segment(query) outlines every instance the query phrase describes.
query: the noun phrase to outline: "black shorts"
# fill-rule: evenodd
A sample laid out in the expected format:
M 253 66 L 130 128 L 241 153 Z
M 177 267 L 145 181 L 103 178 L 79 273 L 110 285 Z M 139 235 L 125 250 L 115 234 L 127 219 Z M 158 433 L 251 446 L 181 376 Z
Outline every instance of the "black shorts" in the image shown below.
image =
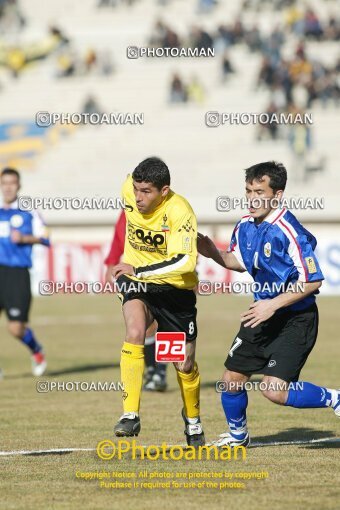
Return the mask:
M 196 319 L 197 315 L 196 302 L 196 296 L 193 290 L 179 289 L 173 286 L 167 284 L 161 285 L 150 283 L 145 283 L 146 291 L 139 291 L 133 287 L 139 282 L 134 281 L 123 275 L 117 279 L 117 287 L 121 289 L 118 295 L 124 305 L 128 300 L 138 299 L 144 302 L 150 311 L 153 317 L 158 322 L 158 332 L 186 332 L 186 341 L 192 341 L 196 339 L 197 335 L 197 328 Z
M 31 290 L 29 269 L 25 268 L 4 266 L 0 265 L 0 311 L 4 309 L 9 320 L 12 321 L 28 322 L 28 318 L 31 301 Z
M 277 314 L 255 328 L 241 326 L 240 330 L 234 340 L 225 363 L 227 369 L 247 375 L 258 373 L 279 378 L 288 382 L 293 382 L 298 380 L 300 372 L 316 342 L 318 330 L 318 310 L 315 303 L 309 309 L 294 312 L 290 311 Z

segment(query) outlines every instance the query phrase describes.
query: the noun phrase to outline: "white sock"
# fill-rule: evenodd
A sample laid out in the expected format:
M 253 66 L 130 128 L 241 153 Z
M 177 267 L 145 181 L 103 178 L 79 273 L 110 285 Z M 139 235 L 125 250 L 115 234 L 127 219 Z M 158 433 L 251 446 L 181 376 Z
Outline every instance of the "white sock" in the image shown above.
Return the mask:
M 138 413 L 132 412 L 127 412 L 122 415 L 121 419 L 125 418 L 130 419 L 135 419 L 133 418 L 138 417 Z
M 191 418 L 186 417 L 187 420 L 189 424 L 193 425 L 198 423 L 199 421 L 199 417 Z
M 340 397 L 340 392 L 338 390 L 332 389 L 328 389 L 327 387 L 327 391 L 331 393 L 331 400 L 330 407 L 334 407 L 338 401 Z
M 155 343 L 155 336 L 153 335 L 154 336 L 149 336 L 145 338 L 145 345 L 150 345 Z

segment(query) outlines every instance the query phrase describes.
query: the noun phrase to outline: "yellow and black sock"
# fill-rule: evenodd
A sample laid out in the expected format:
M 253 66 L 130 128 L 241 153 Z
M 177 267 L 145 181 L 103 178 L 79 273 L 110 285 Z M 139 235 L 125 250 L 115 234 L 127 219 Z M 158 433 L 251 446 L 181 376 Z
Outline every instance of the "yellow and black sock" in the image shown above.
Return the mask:
M 195 418 L 199 416 L 200 412 L 200 377 L 197 363 L 195 362 L 192 372 L 188 373 L 184 373 L 177 371 L 177 379 L 181 390 L 182 400 L 183 400 L 185 416 L 188 418 Z
M 142 387 L 144 367 L 144 345 L 137 345 L 126 342 L 124 342 L 121 352 L 121 359 L 120 363 L 121 371 L 121 382 L 123 383 L 124 389 L 122 396 L 123 398 L 123 405 L 124 413 L 131 412 L 139 413 L 141 391 Z

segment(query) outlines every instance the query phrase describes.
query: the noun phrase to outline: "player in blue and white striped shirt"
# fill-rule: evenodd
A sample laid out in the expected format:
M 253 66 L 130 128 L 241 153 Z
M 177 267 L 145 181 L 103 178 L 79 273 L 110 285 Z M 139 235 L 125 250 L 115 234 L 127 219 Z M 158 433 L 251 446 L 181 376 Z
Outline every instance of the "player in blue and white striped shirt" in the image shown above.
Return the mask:
M 0 183 L 2 198 L 2 203 L 0 207 L 0 311 L 4 309 L 8 319 L 8 328 L 10 333 L 28 347 L 32 355 L 32 371 L 34 375 L 39 376 L 43 374 L 46 368 L 46 359 L 41 346 L 36 339 L 34 334 L 28 323 L 28 319 L 31 300 L 31 293 L 29 269 L 32 265 L 32 248 L 34 244 L 50 245 L 49 239 L 46 227 L 37 211 L 24 211 L 19 209 L 17 196 L 20 188 L 20 175 L 15 169 L 6 168 L 1 172 Z
M 208 237 L 199 234 L 198 250 L 202 255 L 210 257 L 222 266 L 240 272 L 248 271 L 259 289 L 254 293 L 254 301 L 246 312 L 241 315 L 241 327 L 234 339 L 225 363 L 226 369 L 223 376 L 226 391 L 221 392 L 222 404 L 230 431 L 222 435 L 215 445 L 224 446 L 248 445 L 250 441 L 247 426 L 246 410 L 248 402 L 247 392 L 243 386 L 253 374 L 264 374 L 263 383 L 260 387 L 264 396 L 274 403 L 299 408 L 312 408 L 331 407 L 340 418 L 340 392 L 306 382 L 297 383 L 300 373 L 316 341 L 318 329 L 318 312 L 315 300 L 324 278 L 315 255 L 316 240 L 286 208 L 281 209 L 277 207 L 286 186 L 287 174 L 283 165 L 272 162 L 256 164 L 246 170 L 246 195 L 249 201 L 249 214 L 243 217 L 234 228 L 228 251 L 219 251 Z

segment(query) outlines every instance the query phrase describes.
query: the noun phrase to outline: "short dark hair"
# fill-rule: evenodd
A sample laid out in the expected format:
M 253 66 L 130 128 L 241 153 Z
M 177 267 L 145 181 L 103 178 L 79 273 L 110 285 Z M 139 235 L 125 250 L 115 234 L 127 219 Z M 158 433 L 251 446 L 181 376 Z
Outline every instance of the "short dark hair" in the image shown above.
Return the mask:
M 275 192 L 279 190 L 284 190 L 286 186 L 287 178 L 287 173 L 286 169 L 283 164 L 274 161 L 270 161 L 257 164 L 250 167 L 245 170 L 245 181 L 249 183 L 253 182 L 253 180 L 261 181 L 264 176 L 268 176 L 270 179 L 269 185 L 273 190 Z
M 13 175 L 17 177 L 18 181 L 20 181 L 20 176 L 19 172 L 16 169 L 8 167 L 6 167 L 2 170 L 1 175 L 1 177 L 5 175 Z
M 170 185 L 170 173 L 168 168 L 166 164 L 160 158 L 156 157 L 149 157 L 141 162 L 135 169 L 132 174 L 133 180 L 137 182 L 147 182 L 153 184 L 160 191 L 164 185 Z

